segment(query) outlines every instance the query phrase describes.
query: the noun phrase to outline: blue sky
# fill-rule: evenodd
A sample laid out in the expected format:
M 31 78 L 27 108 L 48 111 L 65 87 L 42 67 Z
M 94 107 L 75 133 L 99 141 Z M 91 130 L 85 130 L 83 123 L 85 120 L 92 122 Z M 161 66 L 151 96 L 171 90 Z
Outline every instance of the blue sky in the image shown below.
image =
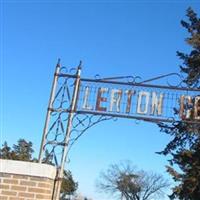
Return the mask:
M 99 74 L 103 77 L 127 75 L 140 75 L 144 80 L 156 76 L 173 72 L 179 72 L 179 66 L 181 62 L 176 56 L 177 49 L 186 52 L 190 50 L 183 40 L 187 37 L 187 32 L 180 26 L 180 20 L 185 19 L 185 11 L 190 5 L 198 13 L 200 13 L 200 1 L 194 1 L 94 1 L 17 1 L 1 0 L 1 28 L 0 55 L 1 71 L 0 75 L 1 85 L 1 113 L 0 118 L 1 142 L 6 140 L 11 145 L 20 138 L 24 138 L 33 142 L 37 157 L 41 139 L 52 80 L 56 62 L 59 57 L 63 65 L 67 67 L 78 66 L 79 60 L 83 61 L 82 77 L 94 77 L 95 74 Z M 152 170 L 159 173 L 165 174 L 165 167 L 167 158 L 156 155 L 155 152 L 163 149 L 169 140 L 168 136 L 159 132 L 157 125 L 141 122 L 137 124 L 134 120 L 120 119 L 116 122 L 106 121 L 92 128 L 79 140 L 70 152 L 70 163 L 67 167 L 71 170 L 75 178 L 79 183 L 79 191 L 83 194 L 96 200 L 104 200 L 113 199 L 98 194 L 95 190 L 95 182 L 99 175 L 100 171 L 106 169 L 109 164 L 118 162 L 122 160 L 131 160 L 133 164 L 145 170 Z

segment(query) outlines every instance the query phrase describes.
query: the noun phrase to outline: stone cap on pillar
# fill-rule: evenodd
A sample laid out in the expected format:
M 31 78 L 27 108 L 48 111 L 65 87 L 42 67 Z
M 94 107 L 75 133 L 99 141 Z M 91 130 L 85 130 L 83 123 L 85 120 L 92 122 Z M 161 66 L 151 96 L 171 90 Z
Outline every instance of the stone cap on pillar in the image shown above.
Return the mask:
M 52 165 L 37 163 L 32 162 L 20 161 L 12 160 L 0 159 L 0 173 L 4 173 L 21 175 L 30 176 L 42 177 L 51 179 L 55 179 L 56 175 L 56 167 L 52 166 Z

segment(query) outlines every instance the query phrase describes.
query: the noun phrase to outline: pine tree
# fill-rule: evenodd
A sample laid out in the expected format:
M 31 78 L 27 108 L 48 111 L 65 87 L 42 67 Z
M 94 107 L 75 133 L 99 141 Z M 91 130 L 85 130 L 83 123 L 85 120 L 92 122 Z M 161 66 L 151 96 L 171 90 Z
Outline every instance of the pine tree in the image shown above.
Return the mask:
M 14 144 L 13 147 L 13 149 L 16 155 L 16 160 L 31 161 L 32 159 L 32 155 L 34 151 L 32 147 L 32 142 L 27 142 L 27 141 L 23 139 L 19 139 L 17 145 Z
M 77 189 L 78 187 L 78 183 L 74 181 L 72 176 L 71 171 L 66 171 L 65 169 L 64 173 L 64 177 L 62 182 L 61 193 L 61 200 L 63 199 L 64 200 L 66 195 L 73 195 Z
M 1 146 L 3 146 L 0 150 L 0 158 L 3 159 L 16 159 L 16 155 L 14 151 L 13 152 L 9 146 L 8 146 L 7 142 L 3 142 L 5 143 Z
M 173 192 L 170 196 L 171 199 L 179 198 L 181 200 L 196 200 L 200 199 L 200 124 L 192 124 L 180 122 L 172 125 L 160 124 L 161 131 L 165 132 L 173 137 L 166 147 L 161 153 L 165 155 L 171 154 L 172 158 L 169 162 L 170 162 L 170 166 L 167 166 L 167 170 L 178 184 L 173 188 Z M 190 53 L 188 54 L 180 52 L 177 52 L 178 57 L 183 60 L 183 66 L 180 66 L 181 71 L 186 75 L 184 81 L 188 87 L 200 87 L 200 20 L 195 12 L 191 8 L 187 8 L 187 13 L 188 21 L 181 21 L 182 26 L 188 30 L 189 36 L 186 40 L 187 44 L 189 44 L 192 49 Z M 174 165 L 178 166 L 181 172 L 177 172 L 174 168 Z
M 13 148 L 9 147 L 6 141 L 4 143 L 0 149 L 0 158 L 3 159 L 19 160 L 24 161 L 38 162 L 39 161 L 35 158 L 33 158 L 33 155 L 34 151 L 32 147 L 33 146 L 32 142 L 28 141 L 27 141 L 24 139 L 19 139 L 17 143 L 13 145 Z M 64 176 L 62 184 L 61 193 L 61 199 L 65 199 L 64 197 L 67 195 L 72 195 L 74 194 L 78 187 L 78 183 L 74 181 L 73 177 L 70 171 L 66 171 L 65 169 L 64 174 Z M 53 160 L 53 157 L 46 149 L 45 154 L 45 158 L 43 161 L 43 163 L 49 164 L 53 165 L 52 158 Z
M 187 77 L 186 76 L 185 82 L 188 86 L 192 86 L 195 87 L 199 86 L 200 80 L 200 19 L 198 18 L 196 13 L 190 8 L 188 8 L 187 12 L 187 16 L 189 20 L 189 22 L 184 21 L 182 20 L 181 22 L 182 26 L 186 28 L 190 36 L 187 39 L 186 37 L 186 41 L 192 48 L 192 52 L 191 50 L 190 54 L 185 54 L 181 52 L 177 52 L 177 55 L 183 60 L 183 64 L 186 65 L 180 67 L 182 72 L 186 73 Z
M 49 153 L 48 149 L 45 150 L 45 155 L 43 160 L 42 161 L 42 162 L 47 164 L 54 165 L 53 162 L 53 155 Z

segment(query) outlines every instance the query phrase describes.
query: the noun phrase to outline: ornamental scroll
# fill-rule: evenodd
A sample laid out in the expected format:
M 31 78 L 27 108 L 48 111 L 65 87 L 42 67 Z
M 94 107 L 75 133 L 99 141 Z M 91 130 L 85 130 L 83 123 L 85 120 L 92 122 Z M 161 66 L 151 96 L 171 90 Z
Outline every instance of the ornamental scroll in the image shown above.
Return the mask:
M 132 82 L 122 82 L 116 81 L 116 77 L 100 79 L 90 79 L 81 77 L 81 61 L 75 73 L 64 73 L 67 69 L 60 66 L 60 60 L 58 60 L 55 71 L 45 122 L 41 144 L 39 158 L 40 163 L 49 161 L 57 167 L 57 177 L 55 183 L 53 200 L 60 200 L 60 194 L 61 184 L 64 173 L 64 168 L 67 158 L 68 153 L 72 146 L 84 132 L 98 123 L 115 118 L 127 118 L 158 123 L 164 122 L 168 123 L 181 121 L 189 123 L 200 123 L 200 89 L 196 88 L 190 88 L 156 85 Z M 146 80 L 145 83 L 165 77 L 175 74 L 172 73 L 167 75 L 163 75 L 152 79 Z M 117 77 L 117 79 L 123 79 L 126 77 Z

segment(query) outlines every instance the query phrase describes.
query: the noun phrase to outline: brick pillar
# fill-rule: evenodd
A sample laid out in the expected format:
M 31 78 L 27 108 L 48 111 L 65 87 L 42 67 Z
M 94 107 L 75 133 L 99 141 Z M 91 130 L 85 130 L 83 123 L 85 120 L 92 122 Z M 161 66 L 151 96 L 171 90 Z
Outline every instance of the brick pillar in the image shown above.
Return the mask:
M 56 168 L 50 165 L 29 162 L 19 161 L 8 160 L 0 159 L 0 200 L 43 200 L 41 199 L 48 200 L 53 200 L 52 198 L 54 185 L 54 181 L 56 176 Z

